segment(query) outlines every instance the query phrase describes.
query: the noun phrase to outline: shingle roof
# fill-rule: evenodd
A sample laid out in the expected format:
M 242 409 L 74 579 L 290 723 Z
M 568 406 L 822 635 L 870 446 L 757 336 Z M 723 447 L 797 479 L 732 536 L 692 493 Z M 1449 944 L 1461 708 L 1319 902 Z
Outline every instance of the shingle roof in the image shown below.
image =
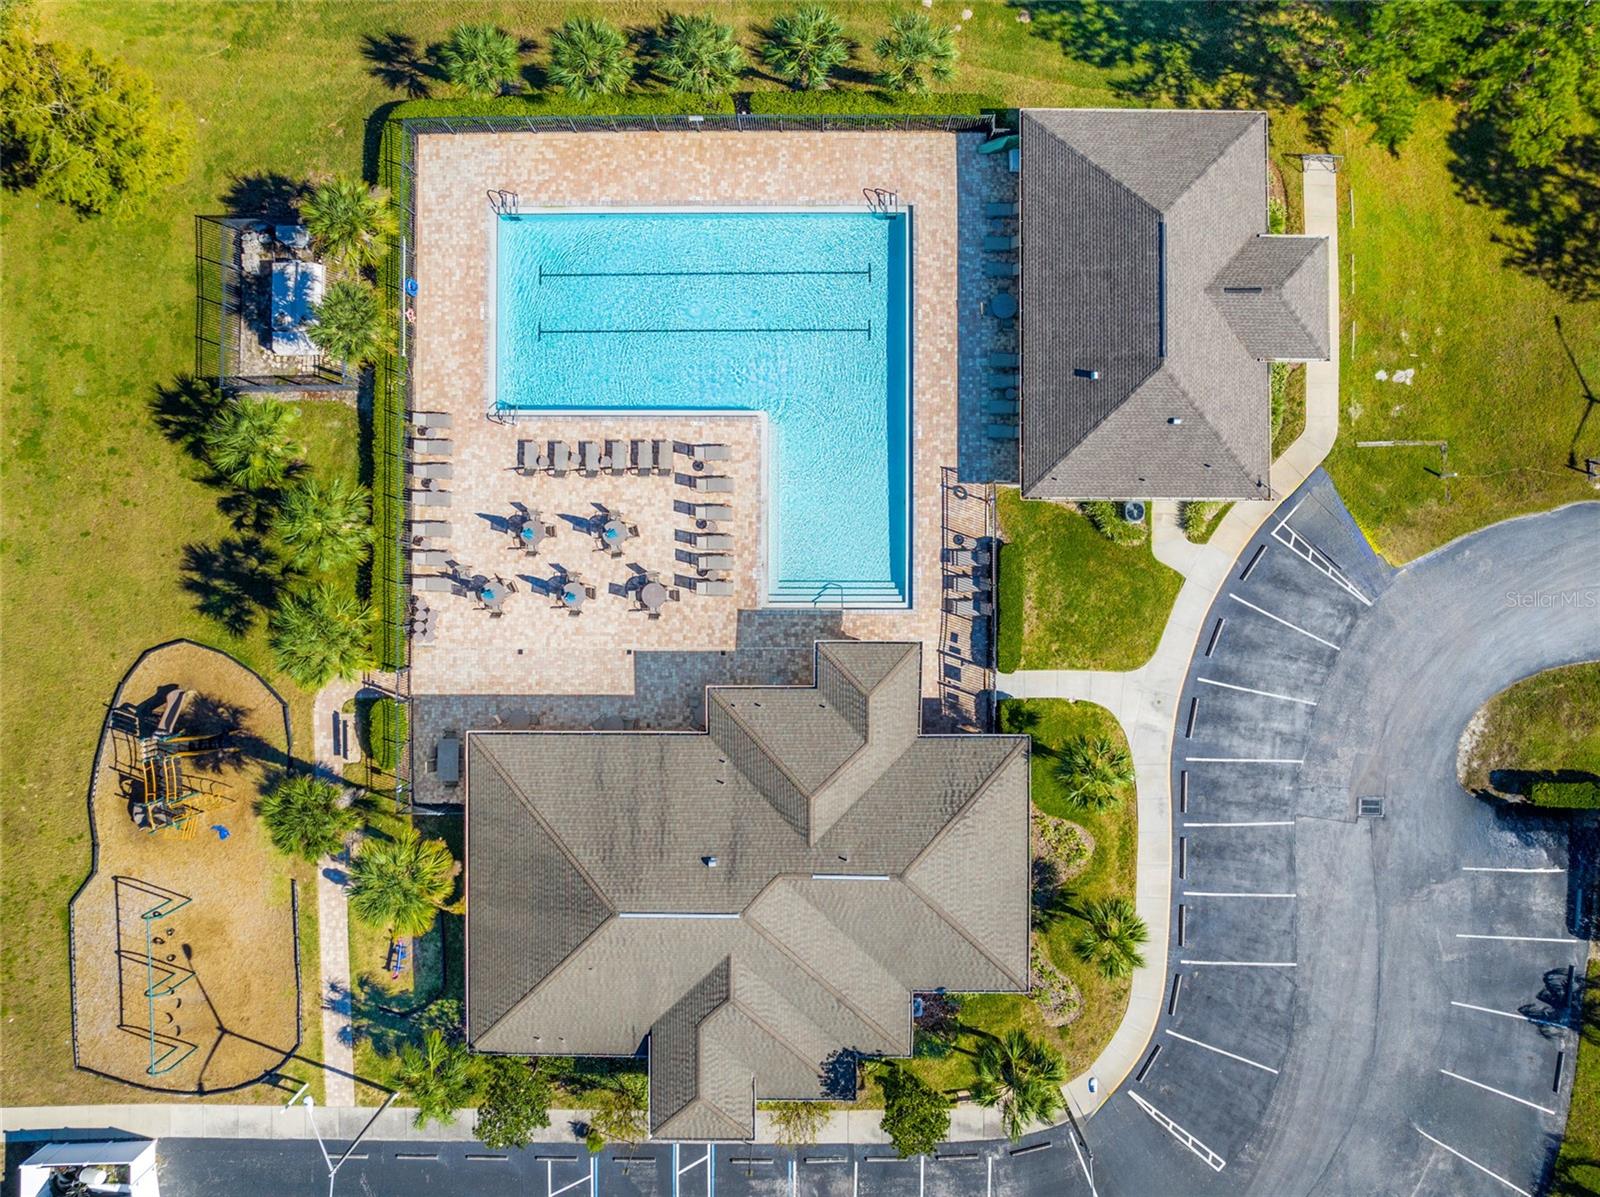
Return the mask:
M 1266 237 L 1266 119 L 1264 113 L 1113 110 L 1024 110 L 1021 119 L 1021 479 L 1025 495 L 1049 498 L 1265 498 L 1270 453 L 1268 360 L 1327 356 L 1326 242 L 1319 238 Z
M 1029 984 L 1028 740 L 1021 736 L 920 736 L 920 646 L 819 643 L 814 687 L 711 687 L 706 701 L 711 734 L 470 732 L 467 737 L 468 1038 L 479 1050 L 525 1054 L 631 1054 L 649 1039 L 652 1131 L 675 1138 L 749 1138 L 756 1096 L 793 1099 L 830 1097 L 838 1090 L 838 1060 L 852 1053 L 907 1054 L 911 1047 L 909 993 L 943 986 L 970 991 L 1018 991 Z

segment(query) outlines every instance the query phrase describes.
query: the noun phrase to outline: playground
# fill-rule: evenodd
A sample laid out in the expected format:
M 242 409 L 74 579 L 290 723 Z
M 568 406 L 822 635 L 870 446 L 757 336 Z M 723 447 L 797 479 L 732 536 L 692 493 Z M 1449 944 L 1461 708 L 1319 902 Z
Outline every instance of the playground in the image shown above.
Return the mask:
M 261 678 L 227 655 L 184 640 L 147 651 L 126 675 L 113 699 L 103 728 L 89 802 L 96 848 L 94 873 L 73 900 L 71 934 L 75 1062 L 79 1068 L 149 1089 L 198 1095 L 240 1088 L 272 1074 L 299 1045 L 300 982 L 296 961 L 295 889 L 285 860 L 275 852 L 253 808 L 263 788 L 291 759 L 286 704 Z

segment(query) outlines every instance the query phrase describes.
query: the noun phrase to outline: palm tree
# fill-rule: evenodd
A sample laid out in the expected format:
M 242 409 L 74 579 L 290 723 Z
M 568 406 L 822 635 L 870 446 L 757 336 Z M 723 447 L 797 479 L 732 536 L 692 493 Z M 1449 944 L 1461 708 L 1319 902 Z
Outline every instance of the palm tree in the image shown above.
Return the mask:
M 300 204 L 301 218 L 324 258 L 335 264 L 358 268 L 377 264 L 383 257 L 388 243 L 398 235 L 398 221 L 387 192 L 351 175 L 337 175 L 318 184 Z
M 290 439 L 290 432 L 299 415 L 297 410 L 278 400 L 269 398 L 245 398 L 226 405 L 215 420 L 202 434 L 204 453 L 211 466 L 235 485 L 247 491 L 267 490 L 282 483 L 295 462 L 299 447 Z
M 374 361 L 390 347 L 390 335 L 377 291 L 366 282 L 359 280 L 339 280 L 329 286 L 322 301 L 313 311 L 314 322 L 307 330 L 312 341 L 324 352 L 349 364 Z
M 929 76 L 936 80 L 945 81 L 953 77 L 958 53 L 955 44 L 955 28 L 933 25 L 925 12 L 914 11 L 895 15 L 890 21 L 890 32 L 875 43 L 875 52 L 881 61 L 879 79 L 881 85 L 892 91 L 924 92 L 927 88 Z
M 579 101 L 619 94 L 626 90 L 632 78 L 633 63 L 624 34 L 609 22 L 589 17 L 574 17 L 567 20 L 554 34 L 551 41 L 551 64 L 547 75 L 551 82 Z
M 851 45 L 838 18 L 821 5 L 806 5 L 774 19 L 762 55 L 763 61 L 780 77 L 805 90 L 829 88 L 829 75 L 850 58 Z
M 670 14 L 661 32 L 654 64 L 655 72 L 675 90 L 706 97 L 727 93 L 745 67 L 745 53 L 736 41 L 733 27 L 718 22 L 709 15 Z
M 488 98 L 503 93 L 517 78 L 521 48 L 518 39 L 491 23 L 464 23 L 453 28 L 438 55 L 440 65 L 448 81 L 476 98 Z
M 370 520 L 370 495 L 367 489 L 342 477 L 336 477 L 325 485 L 311 478 L 289 490 L 276 516 L 274 525 L 278 535 L 290 550 L 290 563 L 293 567 L 324 572 L 361 559 L 372 539 Z
M 1079 809 L 1097 811 L 1109 809 L 1122 800 L 1124 790 L 1134 782 L 1135 776 L 1128 750 L 1104 737 L 1081 737 L 1065 746 L 1054 768 L 1054 776 L 1062 787 L 1063 797 L 1068 804 Z
M 433 1120 L 448 1126 L 454 1122 L 457 1110 L 470 1105 L 478 1097 L 483 1077 L 483 1059 L 470 1051 L 464 1043 L 452 1042 L 438 1029 L 431 1029 L 424 1033 L 422 1044 L 406 1043 L 401 1047 L 395 1074 L 397 1085 L 417 1106 L 413 1124 L 420 1129 Z
M 370 643 L 373 619 L 372 611 L 354 596 L 323 582 L 288 596 L 269 618 L 269 639 L 280 669 L 298 685 L 313 691 L 335 678 L 351 679 L 373 665 Z
M 281 852 L 313 862 L 341 851 L 346 838 L 360 826 L 361 818 L 355 810 L 342 804 L 340 788 L 311 774 L 299 773 L 285 776 L 263 796 L 257 807 L 274 845 Z
M 443 839 L 423 839 L 413 826 L 403 825 L 388 839 L 368 838 L 356 850 L 350 872 L 349 909 L 363 922 L 375 928 L 386 928 L 395 936 L 416 936 L 424 934 L 433 926 L 438 911 L 445 908 L 454 889 L 458 866 Z
M 1125 979 L 1146 962 L 1138 947 L 1148 941 L 1148 930 L 1145 923 L 1137 914 L 1133 902 L 1122 896 L 1086 902 L 1082 914 L 1086 926 L 1073 948 L 1081 960 L 1094 966 L 1108 981 Z
M 982 1106 L 1001 1108 L 1003 1126 L 1012 1141 L 1018 1140 L 1031 1124 L 1047 1122 L 1065 1106 L 1061 1088 L 1068 1080 L 1066 1065 L 1060 1053 L 1048 1045 L 1032 1039 L 1022 1029 L 1012 1029 L 998 1039 L 984 1040 L 975 1062 L 976 1080 L 971 1089 L 973 1099 Z

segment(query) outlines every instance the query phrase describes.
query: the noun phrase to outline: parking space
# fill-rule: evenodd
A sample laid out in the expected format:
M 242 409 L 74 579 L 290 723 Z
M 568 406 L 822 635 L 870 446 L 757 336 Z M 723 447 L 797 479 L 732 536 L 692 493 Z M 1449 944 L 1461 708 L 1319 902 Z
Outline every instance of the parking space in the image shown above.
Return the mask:
M 668 1146 L 648 1145 L 635 1148 L 625 1148 L 600 1156 L 597 1165 L 597 1192 L 612 1197 L 673 1197 L 672 1151 Z M 690 1185 L 684 1193 L 703 1193 L 705 1183 L 702 1179 L 698 1185 Z M 695 1154 L 704 1149 L 693 1148 Z
M 792 1155 L 764 1146 L 726 1147 L 718 1152 L 714 1164 L 714 1192 L 725 1197 L 790 1197 L 793 1186 L 792 1173 L 795 1166 Z
M 891 1154 L 887 1155 L 880 1148 L 870 1152 L 864 1152 L 858 1158 L 856 1196 L 861 1197 L 918 1197 L 923 1191 L 925 1165 L 921 1158 L 903 1159 Z
M 1255 826 L 1188 819 L 1179 822 L 1179 834 L 1183 844 L 1184 865 L 1179 882 L 1179 894 L 1189 889 L 1223 893 L 1293 893 L 1295 886 L 1292 828 L 1271 821 Z

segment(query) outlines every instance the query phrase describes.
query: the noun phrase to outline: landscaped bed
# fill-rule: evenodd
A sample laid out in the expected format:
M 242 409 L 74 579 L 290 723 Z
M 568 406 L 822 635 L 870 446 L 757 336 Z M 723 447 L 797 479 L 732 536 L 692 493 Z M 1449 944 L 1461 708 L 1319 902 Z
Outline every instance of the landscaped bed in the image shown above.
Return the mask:
M 1001 488 L 996 498 L 1003 542 L 999 560 L 998 664 L 1002 673 L 1025 669 L 1094 669 L 1125 670 L 1139 667 L 1154 653 L 1183 578 L 1153 557 L 1148 536 L 1136 545 L 1116 545 L 1105 537 L 1074 507 L 1060 503 L 1024 500 L 1015 489 Z

